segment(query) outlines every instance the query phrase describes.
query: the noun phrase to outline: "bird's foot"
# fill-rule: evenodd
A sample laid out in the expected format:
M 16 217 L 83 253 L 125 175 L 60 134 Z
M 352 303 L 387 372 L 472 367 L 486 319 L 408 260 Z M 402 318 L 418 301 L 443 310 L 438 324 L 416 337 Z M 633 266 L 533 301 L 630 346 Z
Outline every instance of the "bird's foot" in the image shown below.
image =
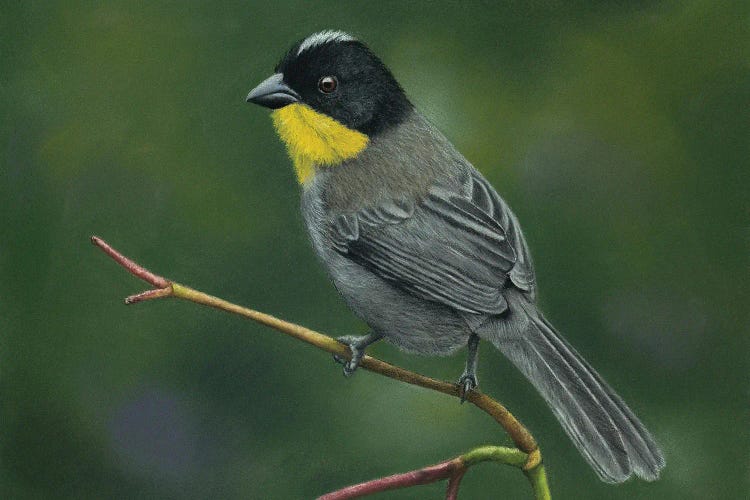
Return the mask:
M 465 371 L 458 380 L 459 390 L 462 405 L 466 400 L 470 391 L 474 390 L 478 385 L 478 380 L 475 373 L 469 373 Z
M 348 346 L 351 352 L 352 356 L 350 360 L 338 355 L 333 355 L 334 360 L 335 362 L 343 365 L 343 374 L 348 377 L 354 374 L 361 360 L 365 354 L 365 347 L 370 344 L 364 341 L 370 336 L 344 336 L 342 337 L 338 337 L 336 340 Z

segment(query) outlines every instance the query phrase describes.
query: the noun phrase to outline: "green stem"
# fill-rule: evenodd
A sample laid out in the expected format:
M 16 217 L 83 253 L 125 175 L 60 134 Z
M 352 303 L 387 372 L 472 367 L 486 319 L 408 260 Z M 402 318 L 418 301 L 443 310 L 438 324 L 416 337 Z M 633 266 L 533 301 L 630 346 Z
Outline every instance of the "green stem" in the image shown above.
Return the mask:
M 551 500 L 551 494 L 549 488 L 545 469 L 542 463 L 538 465 L 538 466 L 529 470 L 524 472 L 530 482 L 536 500 Z
M 536 500 L 550 500 L 551 496 L 546 477 L 546 473 L 543 464 L 538 463 L 533 467 L 527 470 L 525 468 L 529 458 L 527 454 L 518 449 L 499 446 L 485 446 L 476 448 L 459 457 L 464 463 L 467 468 L 480 462 L 491 461 L 496 462 L 520 468 L 523 470 L 531 485 Z

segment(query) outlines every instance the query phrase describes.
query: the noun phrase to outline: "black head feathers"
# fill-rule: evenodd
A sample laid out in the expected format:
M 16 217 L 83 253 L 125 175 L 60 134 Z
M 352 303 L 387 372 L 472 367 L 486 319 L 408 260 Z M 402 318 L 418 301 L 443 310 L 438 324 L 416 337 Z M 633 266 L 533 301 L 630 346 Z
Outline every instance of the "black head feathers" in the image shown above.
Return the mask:
M 277 65 L 276 72 L 283 75 L 283 81 L 299 95 L 301 102 L 351 128 L 372 136 L 402 121 L 412 108 L 402 89 L 386 66 L 361 42 L 341 31 L 324 31 L 312 35 L 296 43 Z

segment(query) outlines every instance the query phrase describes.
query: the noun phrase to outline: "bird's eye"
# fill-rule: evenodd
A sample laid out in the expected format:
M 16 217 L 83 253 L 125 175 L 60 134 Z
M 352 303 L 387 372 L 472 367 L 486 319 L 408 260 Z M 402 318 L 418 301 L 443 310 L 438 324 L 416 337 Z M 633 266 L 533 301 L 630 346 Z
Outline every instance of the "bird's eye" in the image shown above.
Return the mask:
M 338 83 L 336 77 L 332 76 L 325 76 L 320 79 L 318 83 L 318 87 L 320 91 L 327 94 L 335 91 Z

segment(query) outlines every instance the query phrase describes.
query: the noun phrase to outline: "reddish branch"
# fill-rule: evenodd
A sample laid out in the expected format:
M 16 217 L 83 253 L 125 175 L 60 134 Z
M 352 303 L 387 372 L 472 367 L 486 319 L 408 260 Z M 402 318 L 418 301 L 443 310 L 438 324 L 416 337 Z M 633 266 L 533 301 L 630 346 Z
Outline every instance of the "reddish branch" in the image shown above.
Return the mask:
M 466 470 L 466 466 L 460 458 L 455 458 L 441 463 L 405 473 L 397 474 L 350 486 L 321 496 L 317 500 L 343 500 L 356 498 L 380 492 L 390 490 L 433 483 L 445 479 L 449 479 L 449 486 L 446 496 L 446 500 L 456 500 L 458 490 L 458 483 Z
M 347 487 L 322 496 L 317 500 L 341 500 L 355 498 L 377 492 L 426 484 L 447 479 L 446 500 L 453 500 L 457 498 L 460 482 L 469 467 L 482 462 L 494 462 L 521 468 L 527 463 L 528 456 L 524 453 L 517 449 L 497 446 L 482 446 L 474 449 L 458 457 L 438 464 L 402 474 L 381 478 Z M 539 465 L 531 470 L 524 471 L 530 481 L 536 500 L 549 500 L 550 497 L 543 466 Z
M 156 275 L 120 253 L 102 239 L 96 236 L 91 236 L 92 243 L 97 246 L 130 273 L 158 289 L 166 289 L 170 287 L 172 283 L 163 277 Z M 137 300 L 131 300 L 126 303 L 132 303 L 137 302 Z

